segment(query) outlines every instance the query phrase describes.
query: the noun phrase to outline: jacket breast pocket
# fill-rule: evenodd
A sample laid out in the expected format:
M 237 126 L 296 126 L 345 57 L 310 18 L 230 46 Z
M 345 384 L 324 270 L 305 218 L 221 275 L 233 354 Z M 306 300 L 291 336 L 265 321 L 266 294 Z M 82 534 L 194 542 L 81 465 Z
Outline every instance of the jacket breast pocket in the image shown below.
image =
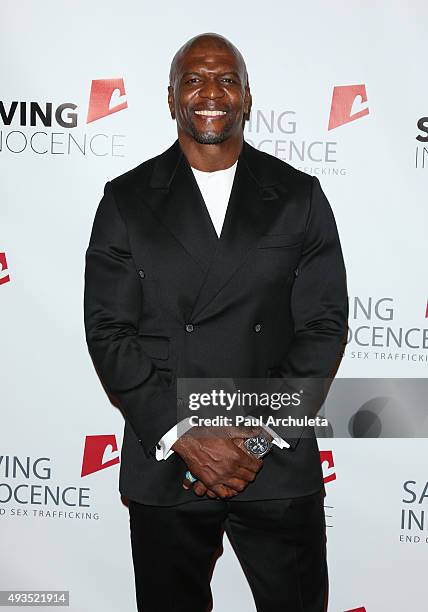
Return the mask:
M 148 356 L 155 359 L 163 360 L 167 360 L 169 357 L 169 346 L 170 344 L 169 337 L 165 336 L 159 336 L 140 332 L 139 337 L 141 338 L 142 342 L 143 349 Z
M 304 232 L 294 232 L 296 233 L 280 234 L 266 234 L 261 236 L 257 244 L 257 248 L 261 249 L 276 248 L 290 248 L 299 246 L 302 242 L 304 237 Z

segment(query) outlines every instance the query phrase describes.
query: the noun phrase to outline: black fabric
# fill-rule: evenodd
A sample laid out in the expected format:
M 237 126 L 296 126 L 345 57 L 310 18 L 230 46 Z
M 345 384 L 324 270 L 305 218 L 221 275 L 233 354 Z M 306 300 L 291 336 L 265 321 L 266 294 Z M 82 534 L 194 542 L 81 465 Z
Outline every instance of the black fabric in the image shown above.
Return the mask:
M 325 519 L 322 492 L 314 495 L 290 499 L 238 502 L 215 500 L 194 501 L 180 506 L 166 507 L 150 506 L 131 501 L 129 507 L 130 529 L 138 611 L 147 612 L 206 612 L 213 609 L 210 582 L 215 563 L 222 551 L 222 538 L 225 530 L 241 564 L 252 591 L 258 612 L 324 612 L 327 608 L 327 576 Z M 229 583 L 224 587 L 231 591 L 234 585 Z
M 191 169 L 177 140 L 167 151 L 108 183 L 96 213 L 86 257 L 84 308 L 86 338 L 91 357 L 107 393 L 125 416 L 119 486 L 122 495 L 141 503 L 164 506 L 185 503 L 192 499 L 180 484 L 186 466 L 177 454 L 159 463 L 155 458 L 155 444 L 177 421 L 176 378 L 245 378 L 265 376 L 331 378 L 335 373 L 346 341 L 347 297 L 345 270 L 333 213 L 317 179 L 244 142 L 238 162 L 220 240 L 216 234 Z M 288 440 L 288 430 L 275 430 L 291 443 L 292 450 L 275 449 L 264 459 L 264 466 L 254 482 L 234 499 L 251 500 L 308 495 L 323 488 L 317 441 L 301 437 L 302 430 Z

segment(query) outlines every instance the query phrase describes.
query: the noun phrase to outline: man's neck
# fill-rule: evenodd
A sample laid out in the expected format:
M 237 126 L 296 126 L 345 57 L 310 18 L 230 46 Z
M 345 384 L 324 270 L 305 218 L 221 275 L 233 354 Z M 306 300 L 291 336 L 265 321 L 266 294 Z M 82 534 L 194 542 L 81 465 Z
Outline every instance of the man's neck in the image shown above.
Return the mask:
M 190 165 L 198 170 L 209 172 L 225 169 L 231 167 L 237 160 L 241 152 L 243 144 L 243 133 L 240 138 L 232 137 L 219 144 L 212 145 L 206 144 L 200 144 L 186 134 L 178 134 L 180 146 Z

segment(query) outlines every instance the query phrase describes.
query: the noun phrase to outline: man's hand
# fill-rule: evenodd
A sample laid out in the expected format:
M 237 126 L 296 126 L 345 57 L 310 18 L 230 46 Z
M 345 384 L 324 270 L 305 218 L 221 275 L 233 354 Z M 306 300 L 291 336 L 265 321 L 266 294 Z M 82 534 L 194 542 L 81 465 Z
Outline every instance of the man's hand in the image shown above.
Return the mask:
M 194 427 L 176 441 L 172 448 L 182 457 L 191 472 L 199 481 L 193 485 L 194 492 L 201 497 L 206 493 L 210 497 L 217 497 L 224 498 L 232 496 L 244 490 L 248 484 L 254 480 L 257 473 L 262 466 L 262 462 L 249 454 L 242 446 L 244 439 L 261 434 L 261 428 L 237 427 L 212 427 L 206 428 Z M 186 487 L 191 484 L 186 481 L 182 484 Z
M 197 495 L 201 497 L 206 494 L 209 497 L 213 499 L 217 498 L 218 496 L 204 484 L 202 482 L 198 481 L 192 484 L 186 478 L 183 482 L 183 488 L 188 489 L 193 488 L 193 492 Z M 244 444 L 245 438 L 234 438 L 233 441 L 235 444 L 245 452 L 251 455 L 247 449 Z M 264 430 L 258 433 L 270 441 L 272 441 L 273 438 L 271 434 Z M 237 492 L 232 489 L 228 487 L 223 488 L 228 491 L 228 496 L 232 496 L 237 495 Z

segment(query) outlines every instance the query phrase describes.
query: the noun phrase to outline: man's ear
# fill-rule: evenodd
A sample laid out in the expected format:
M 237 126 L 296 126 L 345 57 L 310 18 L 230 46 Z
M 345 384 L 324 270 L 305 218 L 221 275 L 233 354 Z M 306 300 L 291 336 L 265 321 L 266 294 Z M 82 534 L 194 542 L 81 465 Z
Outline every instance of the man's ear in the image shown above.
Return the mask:
M 248 85 L 246 88 L 244 106 L 244 121 L 248 121 L 250 117 L 251 108 L 252 104 L 252 97 Z
M 173 88 L 170 84 L 168 87 L 168 103 L 170 111 L 171 117 L 173 119 L 175 119 L 175 110 L 174 97 Z

